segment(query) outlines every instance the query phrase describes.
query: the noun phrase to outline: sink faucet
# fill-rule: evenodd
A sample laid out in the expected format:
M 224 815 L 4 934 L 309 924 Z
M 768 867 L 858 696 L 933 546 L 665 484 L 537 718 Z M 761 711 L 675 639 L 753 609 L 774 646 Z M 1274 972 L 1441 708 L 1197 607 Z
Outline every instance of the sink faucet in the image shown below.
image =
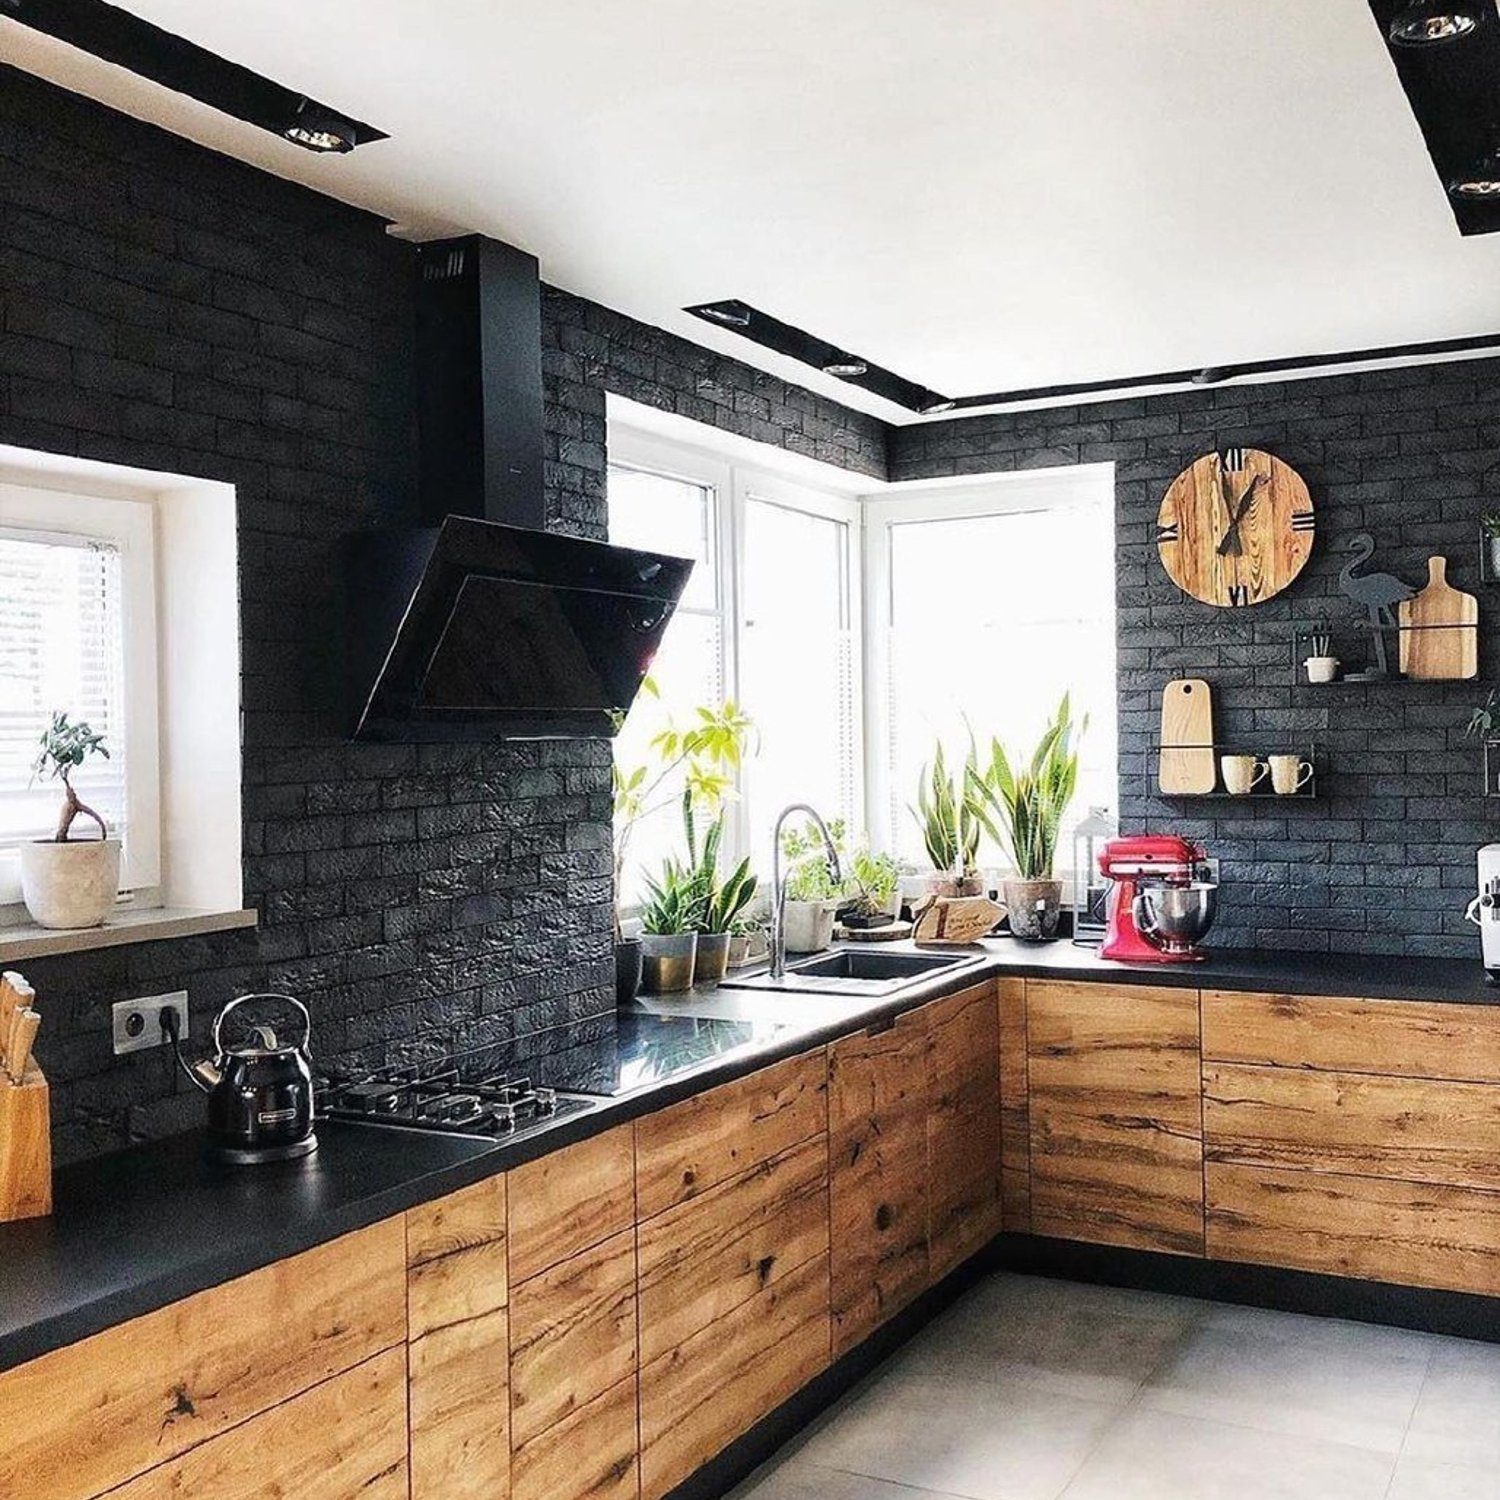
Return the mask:
M 772 869 L 773 916 L 769 947 L 769 976 L 775 980 L 783 977 L 785 970 L 785 912 L 786 892 L 781 870 L 781 837 L 783 824 L 790 814 L 802 812 L 815 824 L 822 836 L 835 882 L 842 882 L 841 868 L 834 842 L 824 821 L 815 809 L 804 803 L 793 803 L 784 808 L 777 818 L 773 833 Z

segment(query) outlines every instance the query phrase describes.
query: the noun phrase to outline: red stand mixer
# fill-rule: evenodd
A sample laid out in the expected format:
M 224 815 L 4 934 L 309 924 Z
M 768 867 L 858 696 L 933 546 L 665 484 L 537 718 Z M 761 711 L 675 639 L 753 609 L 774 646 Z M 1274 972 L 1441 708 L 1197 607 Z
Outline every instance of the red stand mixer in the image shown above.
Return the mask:
M 1140 835 L 1115 838 L 1106 844 L 1099 857 L 1100 873 L 1112 882 L 1106 901 L 1106 929 L 1100 957 L 1126 962 L 1169 963 L 1201 961 L 1207 956 L 1197 945 L 1210 928 L 1216 914 L 1218 881 L 1202 847 L 1173 835 Z

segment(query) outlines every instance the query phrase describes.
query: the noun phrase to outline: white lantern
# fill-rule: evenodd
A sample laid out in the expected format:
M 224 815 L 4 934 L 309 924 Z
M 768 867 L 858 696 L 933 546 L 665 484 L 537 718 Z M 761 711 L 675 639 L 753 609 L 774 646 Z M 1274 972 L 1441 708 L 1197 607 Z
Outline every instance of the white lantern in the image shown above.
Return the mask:
M 1084 945 L 1096 945 L 1102 942 L 1105 931 L 1105 900 L 1110 883 L 1100 873 L 1099 856 L 1106 843 L 1116 835 L 1116 820 L 1106 807 L 1091 807 L 1087 815 L 1076 827 L 1073 840 L 1073 942 Z

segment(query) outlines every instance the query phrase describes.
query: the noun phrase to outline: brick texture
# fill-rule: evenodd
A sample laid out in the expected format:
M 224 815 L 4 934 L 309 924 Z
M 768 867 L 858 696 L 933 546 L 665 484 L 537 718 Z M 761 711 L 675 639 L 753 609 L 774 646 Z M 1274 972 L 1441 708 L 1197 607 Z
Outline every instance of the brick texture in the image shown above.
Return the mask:
M 310 1003 L 319 1060 L 350 1069 L 415 1062 L 460 1047 L 507 1043 L 525 1058 L 587 1047 L 613 1026 L 609 748 L 600 742 L 419 747 L 349 744 L 329 704 L 318 647 L 334 630 L 335 553 L 344 535 L 385 519 L 415 519 L 411 247 L 390 238 L 379 220 L 188 144 L 9 69 L 0 68 L 0 443 L 230 481 L 238 492 L 243 653 L 245 893 L 262 917 L 258 930 L 128 947 L 27 964 L 47 1011 L 38 1053 L 52 1080 L 57 1157 L 64 1162 L 197 1123 L 202 1100 L 174 1076 L 165 1051 L 113 1058 L 108 1008 L 115 999 L 185 987 L 198 1038 L 221 1003 L 250 988 L 288 989 Z M 548 524 L 592 537 L 605 532 L 605 390 L 881 476 L 885 469 L 884 424 L 566 294 L 548 291 L 544 307 Z
M 890 433 L 891 478 L 903 480 L 1103 461 L 1116 464 L 1118 659 L 1122 827 L 1177 831 L 1202 840 L 1221 858 L 1224 887 L 1215 944 L 1395 954 L 1475 956 L 1478 940 L 1461 915 L 1474 880 L 1474 849 L 1500 835 L 1500 802 L 1483 798 L 1479 749 L 1462 733 L 1469 705 L 1482 699 L 1500 664 L 1492 622 L 1500 591 L 1479 583 L 1477 518 L 1500 492 L 1500 361 L 1473 361 L 1220 389 L 905 427 Z M 1262 447 L 1293 465 L 1309 484 L 1319 524 L 1314 553 L 1300 578 L 1279 598 L 1245 610 L 1213 610 L 1178 592 L 1160 565 L 1152 532 L 1165 486 L 1198 454 L 1233 445 Z M 1376 538 L 1375 566 L 1421 585 L 1430 553 L 1449 557 L 1451 582 L 1481 598 L 1480 683 L 1307 686 L 1293 681 L 1292 638 L 1298 625 L 1325 621 L 1345 663 L 1367 654 L 1354 606 L 1337 589 L 1341 541 L 1364 529 Z M 1156 795 L 1148 748 L 1158 734 L 1160 690 L 1170 677 L 1206 677 L 1215 689 L 1218 737 L 1248 751 L 1318 746 L 1323 754 L 1317 801 L 1237 803 L 1165 800 Z

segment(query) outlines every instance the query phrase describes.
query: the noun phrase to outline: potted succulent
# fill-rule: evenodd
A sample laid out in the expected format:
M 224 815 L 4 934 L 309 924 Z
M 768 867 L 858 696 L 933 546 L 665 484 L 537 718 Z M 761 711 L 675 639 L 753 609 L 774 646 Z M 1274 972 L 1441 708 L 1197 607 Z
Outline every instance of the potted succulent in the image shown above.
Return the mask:
M 740 969 L 765 958 L 768 952 L 769 940 L 765 922 L 762 916 L 752 914 L 747 909 L 731 925 L 731 935 L 727 963 L 728 969 Z
M 101 925 L 118 894 L 121 840 L 110 837 L 103 818 L 79 798 L 70 778 L 91 755 L 110 756 L 103 740 L 86 722 L 72 723 L 65 712 L 57 712 L 40 737 L 33 777 L 61 781 L 64 797 L 54 837 L 26 842 L 21 847 L 22 896 L 32 919 L 47 928 L 87 928 Z M 92 820 L 99 828 L 98 838 L 73 838 L 70 831 L 80 815 Z
M 742 860 L 725 880 L 719 880 L 718 857 L 725 822 L 721 811 L 706 830 L 700 847 L 697 837 L 692 794 L 690 790 L 683 794 L 682 813 L 688 852 L 688 864 L 701 904 L 694 963 L 694 984 L 718 983 L 726 973 L 735 922 L 739 920 L 754 896 L 757 885 L 748 858 Z
M 921 828 L 925 847 L 935 873 L 928 889 L 938 896 L 968 896 L 985 894 L 976 859 L 982 823 L 976 809 L 973 786 L 977 775 L 973 745 L 962 773 L 950 775 L 942 743 L 938 743 L 931 766 L 924 766 L 919 781 L 916 807 L 911 809 Z
M 785 877 L 784 934 L 786 951 L 792 953 L 812 953 L 827 948 L 832 940 L 835 916 L 844 899 L 844 887 L 833 877 L 821 835 L 810 825 L 804 829 L 785 828 L 782 835 L 782 856 L 789 862 Z M 843 821 L 834 819 L 828 827 L 836 848 L 842 852 L 844 829 Z
M 698 706 L 685 730 L 670 722 L 650 740 L 651 760 L 632 767 L 613 765 L 615 932 L 617 1002 L 624 1005 L 634 998 L 642 982 L 643 946 L 621 909 L 624 876 L 631 835 L 642 820 L 671 805 L 684 782 L 700 806 L 715 808 L 728 796 L 753 726 L 731 700 L 716 707 Z M 641 700 L 659 700 L 659 687 L 649 675 L 642 682 Z
M 670 993 L 688 990 L 693 982 L 698 932 L 703 918 L 703 894 L 695 873 L 669 858 L 663 865 L 660 877 L 647 879 L 648 900 L 641 913 L 642 984 L 647 993 Z
M 864 847 L 854 855 L 850 865 L 848 885 L 853 898 L 840 914 L 840 920 L 846 928 L 870 928 L 888 925 L 896 916 L 899 905 L 900 870 L 895 860 L 888 854 L 877 854 Z
M 1077 785 L 1078 761 L 1069 695 L 1065 696 L 1027 764 L 1014 766 L 997 739 L 992 739 L 989 766 L 982 772 L 971 765 L 967 777 L 976 812 L 985 829 L 1007 856 L 1015 873 L 1001 883 L 1012 935 L 1026 941 L 1047 941 L 1054 938 L 1062 899 L 1062 882 L 1053 878 L 1053 863 L 1060 824 Z M 1075 729 L 1079 737 L 1086 728 L 1086 720 Z

